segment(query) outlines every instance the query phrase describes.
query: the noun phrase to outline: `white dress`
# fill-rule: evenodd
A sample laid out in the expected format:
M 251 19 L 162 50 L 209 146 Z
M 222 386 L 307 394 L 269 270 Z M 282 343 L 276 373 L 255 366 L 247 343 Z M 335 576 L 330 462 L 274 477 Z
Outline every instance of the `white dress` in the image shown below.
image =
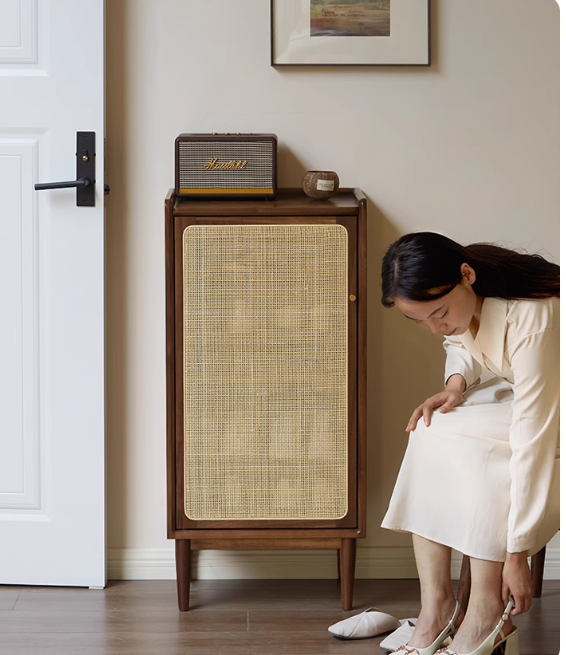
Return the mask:
M 447 413 L 434 412 L 429 428 L 420 420 L 412 433 L 382 527 L 397 531 L 409 532 L 451 547 L 471 557 L 494 561 L 504 561 L 507 552 L 537 553 L 554 535 L 559 527 L 559 298 L 514 301 L 487 297 L 483 304 L 478 333 L 474 339 L 469 331 L 458 337 L 446 338 L 444 345 L 447 353 L 445 381 L 455 373 L 462 374 L 468 383 L 463 403 Z M 493 378 L 479 385 L 480 375 L 487 369 Z

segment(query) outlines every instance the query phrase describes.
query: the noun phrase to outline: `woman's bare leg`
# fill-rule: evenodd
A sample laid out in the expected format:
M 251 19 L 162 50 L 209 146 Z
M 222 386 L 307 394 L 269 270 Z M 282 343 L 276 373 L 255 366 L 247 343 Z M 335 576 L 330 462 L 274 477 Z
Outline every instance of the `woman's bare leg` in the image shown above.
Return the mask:
M 417 648 L 424 648 L 431 645 L 447 625 L 453 615 L 456 601 L 452 587 L 450 571 L 451 561 L 451 549 L 447 546 L 436 543 L 413 534 L 413 543 L 420 583 L 421 595 L 421 611 L 419 615 L 417 625 L 408 645 Z
M 450 649 L 458 653 L 469 653 L 474 651 L 487 637 L 494 630 L 504 611 L 502 596 L 502 577 L 503 563 L 470 558 L 471 578 L 471 585 L 470 598 L 465 617 L 458 630 Z M 504 626 L 505 635 L 509 633 L 513 627 L 510 619 Z

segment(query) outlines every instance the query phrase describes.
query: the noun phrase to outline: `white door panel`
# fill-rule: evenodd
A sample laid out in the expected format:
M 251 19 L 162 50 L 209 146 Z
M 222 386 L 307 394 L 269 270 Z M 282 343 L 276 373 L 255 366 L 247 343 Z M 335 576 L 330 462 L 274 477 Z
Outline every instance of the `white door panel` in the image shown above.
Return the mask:
M 37 450 L 38 395 L 36 385 L 38 364 L 35 343 L 38 334 L 37 327 L 38 292 L 35 268 L 37 264 L 37 224 L 33 215 L 33 199 L 28 190 L 33 184 L 37 150 L 34 140 L 4 141 L 0 145 L 0 205 L 2 212 L 0 223 L 0 281 L 2 292 L 3 317 L 1 323 L 0 358 L 3 373 L 0 377 L 0 397 L 2 401 L 1 425 L 2 429 L 0 467 L 0 508 L 37 508 L 39 498 L 38 469 L 35 457 Z
M 2 311 L 0 323 L 0 584 L 105 585 L 104 301 L 104 0 L 4 0 L 0 1 L 0 255 L 0 292 Z M 74 180 L 76 176 L 76 131 L 96 132 L 96 207 L 76 207 L 76 189 L 34 191 L 34 183 Z

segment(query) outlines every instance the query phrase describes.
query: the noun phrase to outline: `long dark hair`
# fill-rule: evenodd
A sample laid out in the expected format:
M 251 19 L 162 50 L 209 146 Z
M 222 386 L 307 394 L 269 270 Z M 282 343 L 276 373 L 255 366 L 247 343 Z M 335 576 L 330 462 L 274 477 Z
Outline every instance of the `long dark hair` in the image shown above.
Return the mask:
M 508 299 L 537 299 L 560 296 L 560 267 L 535 254 L 524 254 L 489 243 L 479 243 L 463 246 L 445 236 L 431 232 L 406 234 L 390 246 L 382 262 L 382 304 L 386 307 L 393 306 L 395 297 L 418 301 L 428 301 L 437 299 L 447 294 L 462 281 L 461 266 L 465 262 L 476 271 L 476 280 L 473 286 L 475 293 L 481 297 L 498 297 Z

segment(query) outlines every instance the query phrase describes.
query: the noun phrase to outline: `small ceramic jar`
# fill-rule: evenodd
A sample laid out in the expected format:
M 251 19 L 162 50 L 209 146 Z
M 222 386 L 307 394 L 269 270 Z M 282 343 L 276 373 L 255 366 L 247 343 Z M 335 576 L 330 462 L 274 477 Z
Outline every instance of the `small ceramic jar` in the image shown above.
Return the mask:
M 334 171 L 308 171 L 305 175 L 303 182 L 303 189 L 306 195 L 315 199 L 326 199 L 331 197 L 338 191 L 339 185 L 339 177 Z

